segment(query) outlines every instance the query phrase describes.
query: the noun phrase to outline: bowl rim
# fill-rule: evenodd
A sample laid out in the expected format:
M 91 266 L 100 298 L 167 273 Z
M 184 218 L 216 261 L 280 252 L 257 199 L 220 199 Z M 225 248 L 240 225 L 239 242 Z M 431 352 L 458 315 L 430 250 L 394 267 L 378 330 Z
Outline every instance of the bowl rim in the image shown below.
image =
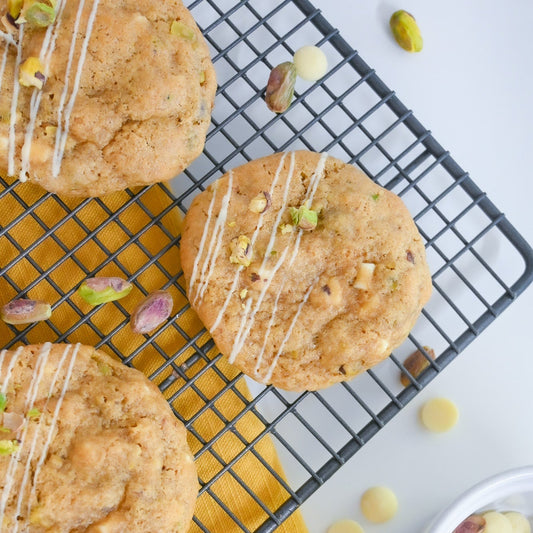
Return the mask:
M 461 521 L 477 510 L 497 500 L 508 497 L 518 492 L 533 491 L 533 465 L 527 465 L 502 472 L 480 481 L 464 492 L 454 500 L 434 518 L 425 533 L 452 533 Z

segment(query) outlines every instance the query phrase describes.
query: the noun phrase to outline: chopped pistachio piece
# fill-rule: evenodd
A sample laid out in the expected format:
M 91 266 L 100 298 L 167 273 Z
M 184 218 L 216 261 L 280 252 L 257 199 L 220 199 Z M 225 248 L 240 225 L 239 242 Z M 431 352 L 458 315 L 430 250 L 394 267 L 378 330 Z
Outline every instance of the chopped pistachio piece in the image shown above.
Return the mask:
M 244 300 L 246 298 L 248 291 L 249 290 L 245 288 L 241 290 L 239 294 L 240 299 Z
M 267 84 L 265 98 L 267 106 L 270 110 L 276 113 L 282 113 L 288 109 L 292 101 L 294 94 L 294 90 L 296 79 L 296 68 L 292 62 L 284 62 L 275 67 L 271 72 Z
M 3 306 L 0 310 L 0 316 L 4 322 L 14 325 L 21 324 L 27 324 L 45 320 L 51 317 L 51 308 L 50 304 L 38 300 L 22 299 L 16 299 Z
M 5 427 L 0 427 L 0 433 L 11 433 L 11 430 Z
M 26 416 L 31 419 L 35 418 L 39 418 L 41 414 L 40 410 L 36 408 L 32 408 L 27 412 Z
M 408 373 L 414 378 L 418 378 L 425 369 L 429 367 L 430 362 L 420 350 L 417 350 L 407 357 L 404 362 L 403 365 Z M 402 371 L 400 378 L 401 383 L 406 387 L 412 383 L 408 375 Z M 433 360 L 435 359 L 435 353 L 433 349 L 427 346 L 422 346 L 427 355 Z
M 194 30 L 180 20 L 176 20 L 171 23 L 170 34 L 181 37 L 188 41 L 192 42 L 196 42 L 196 34 Z
M 371 197 L 374 201 L 378 201 L 380 196 L 379 193 L 374 193 L 376 194 L 372 194 Z
M 258 195 L 251 199 L 248 207 L 249 211 L 259 214 L 263 213 L 270 207 L 271 203 L 271 197 L 268 191 L 261 191 Z
M 4 412 L 7 404 L 7 397 L 5 393 L 0 393 L 0 413 Z
M 199 75 L 199 79 L 200 85 L 203 85 L 205 83 L 206 79 L 206 75 L 205 71 L 200 71 Z
M 42 90 L 45 79 L 43 72 L 44 68 L 38 57 L 29 57 L 20 65 L 19 76 L 19 81 L 22 86 L 29 87 L 35 87 Z
M 56 11 L 54 7 L 46 3 L 30 0 L 29 2 L 25 2 L 21 13 L 16 23 L 26 22 L 31 26 L 42 28 L 50 26 L 55 21 Z
M 101 374 L 105 376 L 109 376 L 112 375 L 112 370 L 110 366 L 105 363 L 99 361 L 98 368 Z
M 86 280 L 81 284 L 78 290 L 80 296 L 88 303 L 94 306 L 123 298 L 131 292 L 133 285 L 127 281 L 117 277 L 94 277 Z
M 315 229 L 317 225 L 318 221 L 318 213 L 315 211 L 310 209 L 304 204 L 298 208 L 290 207 L 290 214 L 294 225 L 298 227 L 303 230 L 309 231 Z
M 139 304 L 132 314 L 130 323 L 131 327 L 134 332 L 143 334 L 148 333 L 160 326 L 171 314 L 173 305 L 173 300 L 171 295 L 168 291 L 160 290 L 151 293 Z
M 398 10 L 391 16 L 390 23 L 390 28 L 397 43 L 405 50 L 409 52 L 418 52 L 422 50 L 423 45 L 423 41 L 420 30 L 415 19 L 411 14 L 404 10 Z
M 11 16 L 13 19 L 17 19 L 22 9 L 23 4 L 23 0 L 8 0 L 7 4 L 8 8 L 8 12 Z
M 294 226 L 291 224 L 281 224 L 279 227 L 280 230 L 282 234 L 285 234 L 290 233 L 294 230 Z
M 2 439 L 4 440 L 0 440 L 0 456 L 10 455 L 17 452 L 19 448 L 19 443 L 15 440 L 6 440 Z
M 246 235 L 241 235 L 233 239 L 230 244 L 230 257 L 229 259 L 231 263 L 238 264 L 248 267 L 251 263 L 253 255 L 252 245 L 250 240 Z

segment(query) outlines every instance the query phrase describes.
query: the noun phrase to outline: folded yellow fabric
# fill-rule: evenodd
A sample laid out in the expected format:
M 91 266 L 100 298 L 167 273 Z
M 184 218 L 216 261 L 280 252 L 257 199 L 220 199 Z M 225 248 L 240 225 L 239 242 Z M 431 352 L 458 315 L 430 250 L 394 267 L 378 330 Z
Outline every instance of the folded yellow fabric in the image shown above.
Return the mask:
M 0 197 L 0 270 L 6 270 L 0 278 L 0 303 L 4 303 L 20 295 L 49 302 L 55 307 L 50 321 L 36 324 L 20 342 L 37 343 L 48 341 L 79 342 L 100 347 L 103 334 L 108 339 L 102 348 L 112 355 L 121 354 L 158 384 L 164 383 L 164 394 L 185 421 L 194 420 L 190 427 L 189 443 L 197 458 L 199 477 L 209 487 L 199 496 L 195 516 L 204 528 L 213 533 L 227 533 L 242 531 L 239 522 L 252 532 L 269 517 L 263 506 L 273 513 L 289 496 L 282 469 L 270 436 L 265 434 L 265 425 L 252 409 L 242 414 L 251 397 L 244 378 L 230 365 L 220 358 L 212 365 L 212 359 L 219 356 L 195 314 L 189 307 L 183 289 L 178 249 L 174 239 L 179 235 L 181 216 L 165 186 L 156 186 L 140 191 L 138 198 L 127 192 L 117 193 L 100 199 L 80 200 L 47 195 L 38 187 L 28 184 L 15 184 L 12 191 Z M 174 299 L 175 321 L 153 333 L 148 341 L 143 335 L 133 334 L 128 324 L 128 316 L 145 293 L 167 287 Z M 78 296 L 76 289 L 88 275 L 134 277 L 136 283 L 132 292 L 118 303 L 92 307 Z M 283 533 L 303 533 L 307 531 L 300 514 L 296 512 L 276 530 Z M 18 335 L 0 320 L 0 348 Z M 199 532 L 203 529 L 194 523 L 190 532 Z M 234 430 L 226 431 L 227 424 L 234 421 Z M 211 399 L 216 399 L 210 407 L 205 406 Z M 242 452 L 253 441 L 251 450 Z

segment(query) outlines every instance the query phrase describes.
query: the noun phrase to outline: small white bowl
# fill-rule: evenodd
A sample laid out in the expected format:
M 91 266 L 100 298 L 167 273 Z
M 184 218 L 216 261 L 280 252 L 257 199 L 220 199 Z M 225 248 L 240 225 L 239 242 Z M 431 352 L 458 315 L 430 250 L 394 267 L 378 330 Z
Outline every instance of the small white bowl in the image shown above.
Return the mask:
M 518 511 L 529 517 L 533 514 L 533 466 L 526 466 L 507 471 L 496 475 L 478 483 L 461 495 L 446 508 L 437 515 L 424 533 L 453 533 L 454 529 L 466 518 L 474 513 L 491 509 L 501 511 Z

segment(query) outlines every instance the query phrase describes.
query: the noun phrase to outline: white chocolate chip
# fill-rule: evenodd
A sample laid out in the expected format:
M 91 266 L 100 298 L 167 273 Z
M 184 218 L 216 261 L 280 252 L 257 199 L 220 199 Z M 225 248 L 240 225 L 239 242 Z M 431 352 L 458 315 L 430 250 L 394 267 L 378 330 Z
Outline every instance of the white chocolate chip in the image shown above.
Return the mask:
M 334 523 L 328 528 L 327 533 L 364 533 L 363 529 L 357 522 L 347 519 L 343 519 L 345 520 L 340 520 Z
M 377 486 L 368 489 L 362 496 L 360 504 L 362 512 L 366 519 L 374 523 L 383 523 L 392 519 L 396 514 L 398 507 L 397 497 L 393 491 L 387 487 Z
M 424 426 L 431 431 L 436 432 L 444 432 L 448 431 L 455 426 L 458 420 L 459 413 L 455 404 L 450 400 L 446 398 L 433 398 L 424 404 L 420 412 L 421 420 Z
M 511 523 L 507 517 L 501 513 L 494 511 L 490 511 L 483 514 L 483 518 L 485 518 L 486 523 L 484 533 L 514 533 L 513 528 Z
M 531 526 L 529 521 L 522 513 L 513 511 L 503 513 L 508 520 L 511 524 L 512 528 L 512 533 L 531 533 Z
M 323 77 L 326 73 L 328 68 L 327 59 L 323 51 L 318 47 L 311 45 L 306 45 L 295 52 L 293 60 L 296 70 L 297 75 L 303 79 L 309 81 L 316 81 Z
M 369 288 L 370 282 L 373 276 L 376 265 L 372 263 L 362 263 L 355 279 L 354 286 L 356 288 L 365 290 Z

